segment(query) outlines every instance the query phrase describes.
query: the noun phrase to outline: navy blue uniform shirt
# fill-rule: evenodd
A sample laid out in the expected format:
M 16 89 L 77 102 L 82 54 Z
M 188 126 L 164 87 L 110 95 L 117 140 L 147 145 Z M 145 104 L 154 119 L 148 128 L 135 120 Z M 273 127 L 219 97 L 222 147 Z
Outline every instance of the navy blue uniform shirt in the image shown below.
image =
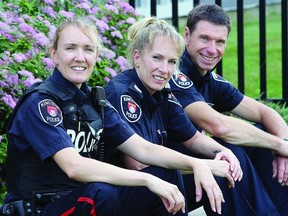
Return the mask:
M 192 61 L 186 49 L 180 61 L 179 71 L 174 73 L 170 81 L 171 89 L 173 93 L 184 108 L 188 105 L 194 102 L 200 101 L 204 101 L 214 108 L 216 110 L 220 112 L 230 111 L 234 109 L 242 100 L 244 96 L 240 91 L 236 89 L 233 85 L 212 71 L 208 71 L 205 76 L 202 76 Z
M 119 74 L 115 77 L 105 86 L 106 97 L 119 112 L 123 119 L 131 125 L 135 132 L 145 139 L 158 144 L 165 144 L 167 138 L 172 141 L 177 143 L 185 141 L 193 137 L 197 130 L 191 123 L 188 117 L 175 97 L 170 93 L 165 93 L 165 90 L 161 91 L 158 91 L 152 95 L 150 95 L 146 88 L 139 79 L 135 69 L 127 70 Z

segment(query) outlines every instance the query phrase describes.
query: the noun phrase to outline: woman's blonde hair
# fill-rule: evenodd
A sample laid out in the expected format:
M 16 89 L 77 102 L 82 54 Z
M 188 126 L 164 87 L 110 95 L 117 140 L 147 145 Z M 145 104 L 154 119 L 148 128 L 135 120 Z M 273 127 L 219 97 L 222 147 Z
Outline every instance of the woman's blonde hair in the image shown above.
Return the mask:
M 99 51 L 103 50 L 105 48 L 104 47 L 101 40 L 96 26 L 92 21 L 85 17 L 73 17 L 62 22 L 56 30 L 53 38 L 52 38 L 50 47 L 54 48 L 56 51 L 59 38 L 60 34 L 66 27 L 70 26 L 74 26 L 79 27 L 88 38 L 94 43 L 98 50 Z M 73 37 L 73 35 L 70 36 Z
M 183 38 L 172 25 L 169 24 L 164 20 L 159 19 L 155 17 L 148 17 L 137 21 L 128 29 L 128 37 L 129 43 L 126 54 L 127 60 L 130 66 L 134 67 L 133 54 L 135 50 L 143 51 L 147 47 L 153 44 L 155 38 L 159 36 L 163 36 L 171 38 L 177 48 L 178 57 L 180 57 L 184 51 L 185 47 L 185 43 Z

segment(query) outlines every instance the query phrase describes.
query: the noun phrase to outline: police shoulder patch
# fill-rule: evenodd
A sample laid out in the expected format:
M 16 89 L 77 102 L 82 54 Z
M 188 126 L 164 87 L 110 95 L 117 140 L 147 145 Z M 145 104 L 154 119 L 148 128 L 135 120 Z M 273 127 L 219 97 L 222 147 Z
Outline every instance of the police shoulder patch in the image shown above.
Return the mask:
M 38 103 L 38 109 L 41 116 L 44 122 L 51 125 L 56 126 L 60 124 L 63 120 L 62 112 L 55 102 L 50 99 L 44 99 Z
M 183 73 L 179 70 L 176 70 L 173 74 L 171 80 L 172 78 L 172 80 L 175 84 L 177 86 L 180 88 L 185 89 L 190 88 L 193 84 L 193 82 Z
M 128 121 L 132 123 L 137 122 L 140 118 L 142 114 L 142 112 L 141 108 L 133 99 L 130 95 L 122 95 L 120 99 L 121 106 L 121 110 L 123 114 L 127 120 Z
M 214 72 L 211 73 L 214 80 L 221 82 L 229 83 L 230 82 L 226 80 L 222 77 Z

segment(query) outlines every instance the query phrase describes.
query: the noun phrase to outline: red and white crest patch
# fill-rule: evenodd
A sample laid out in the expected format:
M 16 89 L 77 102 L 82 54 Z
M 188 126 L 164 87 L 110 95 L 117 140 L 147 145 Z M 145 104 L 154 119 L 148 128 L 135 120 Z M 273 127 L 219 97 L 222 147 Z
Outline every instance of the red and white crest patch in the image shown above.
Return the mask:
M 176 86 L 178 86 L 180 88 L 185 89 L 190 88 L 193 84 L 193 83 L 185 74 L 178 70 L 174 72 L 171 79 L 172 79 Z
M 127 120 L 128 121 L 134 123 L 132 122 L 137 122 L 140 118 L 142 114 L 142 111 L 139 105 L 135 102 L 131 96 L 127 95 L 122 95 L 120 99 L 121 106 L 121 110 L 123 114 Z
M 44 122 L 45 122 L 48 124 L 55 126 L 59 125 L 62 121 L 63 119 L 62 112 L 55 102 L 50 99 L 44 99 L 38 103 L 38 106 L 39 112 Z

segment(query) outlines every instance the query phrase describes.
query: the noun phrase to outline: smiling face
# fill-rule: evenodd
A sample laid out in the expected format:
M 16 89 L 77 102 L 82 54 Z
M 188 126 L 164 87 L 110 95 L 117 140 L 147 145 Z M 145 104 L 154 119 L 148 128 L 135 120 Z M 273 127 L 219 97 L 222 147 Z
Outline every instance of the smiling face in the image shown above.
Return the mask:
M 186 26 L 184 35 L 186 44 L 186 48 L 191 58 L 197 67 L 199 71 L 204 76 L 208 70 L 212 70 L 216 65 L 223 57 L 225 51 L 228 34 L 228 28 L 224 25 L 216 25 L 211 23 L 207 21 L 202 20 L 197 23 L 195 30 L 191 33 Z
M 157 36 L 151 45 L 146 47 L 143 51 L 135 50 L 134 55 L 135 68 L 138 76 L 151 95 L 157 91 L 162 90 L 168 82 L 176 68 L 177 62 L 178 62 L 179 54 L 175 45 L 172 39 L 168 37 L 162 36 Z
M 92 72 L 97 59 L 98 52 L 96 46 L 82 30 L 81 28 L 73 25 L 69 25 L 61 31 L 59 35 L 59 39 L 57 43 L 57 49 L 53 48 L 50 48 L 50 54 L 56 65 L 56 66 L 63 76 L 66 79 L 72 83 L 79 88 L 81 87 L 82 83 L 88 80 Z

